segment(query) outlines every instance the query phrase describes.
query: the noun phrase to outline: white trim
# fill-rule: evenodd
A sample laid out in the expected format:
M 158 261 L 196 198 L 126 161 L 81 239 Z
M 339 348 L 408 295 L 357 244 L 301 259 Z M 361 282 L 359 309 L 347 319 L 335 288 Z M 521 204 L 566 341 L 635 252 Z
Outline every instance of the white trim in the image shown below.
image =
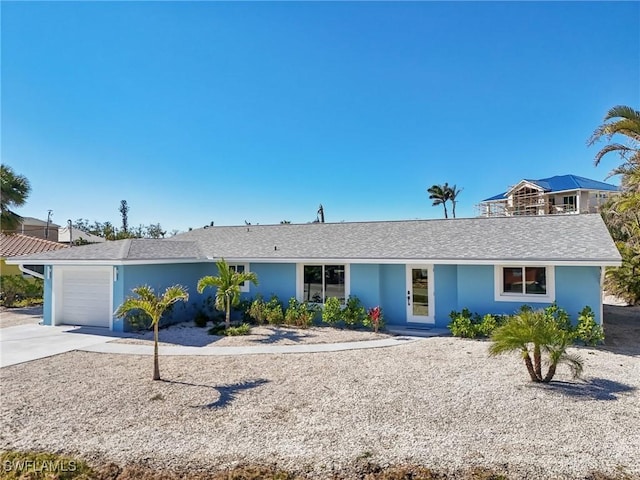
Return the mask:
M 539 185 L 536 184 L 531 181 L 530 181 L 523 179 L 515 185 L 510 189 L 505 192 L 507 194 L 511 194 L 510 193 L 518 190 L 521 188 L 526 186 L 544 193 L 545 189 Z
M 25 268 L 24 265 L 20 264 L 18 266 L 19 270 L 25 274 L 32 276 L 37 278 L 44 279 L 44 275 L 29 269 Z M 45 265 L 45 271 L 47 267 Z
M 406 317 L 408 323 L 435 324 L 435 318 L 434 271 L 433 265 L 415 264 L 407 264 L 405 269 L 406 273 L 406 281 L 405 288 L 407 291 Z M 428 310 L 429 314 L 426 316 L 416 316 L 412 314 L 412 307 L 410 299 L 413 293 L 413 285 L 412 270 L 415 268 L 427 270 L 428 280 L 428 289 L 427 293 L 428 297 Z
M 599 307 L 600 311 L 600 325 L 604 327 L 604 314 L 603 310 L 604 298 L 603 298 L 605 293 L 604 289 L 605 271 L 605 267 L 600 267 L 600 303 Z
M 239 258 L 224 258 L 229 263 L 281 263 L 332 264 L 405 264 L 410 263 L 424 265 L 433 264 L 462 265 L 494 265 L 508 262 L 520 265 L 529 265 L 533 266 L 542 264 L 560 266 L 606 266 L 617 267 L 621 266 L 621 260 L 606 260 L 602 259 L 586 260 L 568 260 L 547 258 L 526 260 L 501 258 L 495 259 L 474 259 L 452 258 L 437 259 L 429 258 L 317 258 L 308 259 L 291 257 L 279 258 L 275 257 L 269 258 L 249 257 Z M 162 260 L 140 261 L 86 260 L 36 260 L 42 264 L 65 266 L 105 266 L 128 265 L 171 264 L 204 263 L 212 263 L 218 260 L 206 258 L 197 260 L 183 261 L 167 259 Z M 24 264 L 24 259 L 11 261 L 7 259 L 5 263 L 15 265 Z
M 350 264 L 346 262 L 332 261 L 322 263 L 316 261 L 296 263 L 296 299 L 300 302 L 304 302 L 304 266 L 313 266 L 340 265 L 344 265 L 345 270 L 344 274 L 345 288 L 345 303 L 350 295 Z
M 551 303 L 555 301 L 556 294 L 555 283 L 555 270 L 554 265 L 544 264 L 539 263 L 535 265 L 524 265 L 520 263 L 513 264 L 504 264 L 494 265 L 494 300 L 497 302 L 513 302 L 536 303 Z M 520 294 L 506 293 L 503 292 L 502 273 L 502 268 L 523 268 L 528 266 L 544 267 L 546 271 L 545 275 L 546 279 L 546 295 L 534 294 L 528 294 L 524 293 Z

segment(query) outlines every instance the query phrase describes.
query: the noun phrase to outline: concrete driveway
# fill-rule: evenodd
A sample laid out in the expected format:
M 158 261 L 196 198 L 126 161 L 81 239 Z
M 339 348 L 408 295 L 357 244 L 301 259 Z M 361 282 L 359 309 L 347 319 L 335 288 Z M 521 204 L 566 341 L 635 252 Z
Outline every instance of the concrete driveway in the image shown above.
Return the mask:
M 29 324 L 9 327 L 0 329 L 0 367 L 4 367 L 39 359 L 99 344 L 105 343 L 114 339 L 113 333 L 106 330 L 83 327 L 65 326 L 44 326 L 36 324 Z

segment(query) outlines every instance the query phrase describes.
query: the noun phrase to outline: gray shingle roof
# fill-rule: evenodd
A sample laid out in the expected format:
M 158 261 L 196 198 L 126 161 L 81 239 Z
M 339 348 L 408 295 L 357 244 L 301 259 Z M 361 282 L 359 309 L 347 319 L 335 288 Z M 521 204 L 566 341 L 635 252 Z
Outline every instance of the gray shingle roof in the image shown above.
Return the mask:
M 550 261 L 617 262 L 621 258 L 600 215 L 570 215 L 406 221 L 270 225 L 258 226 L 212 227 L 195 230 L 164 240 L 131 240 L 79 247 L 43 255 L 50 259 L 119 260 L 170 259 L 180 260 L 224 257 L 236 261 L 243 259 L 261 261 L 330 259 L 377 260 L 489 261 L 493 260 L 508 261 L 513 260 Z M 124 242 L 132 242 L 127 249 Z

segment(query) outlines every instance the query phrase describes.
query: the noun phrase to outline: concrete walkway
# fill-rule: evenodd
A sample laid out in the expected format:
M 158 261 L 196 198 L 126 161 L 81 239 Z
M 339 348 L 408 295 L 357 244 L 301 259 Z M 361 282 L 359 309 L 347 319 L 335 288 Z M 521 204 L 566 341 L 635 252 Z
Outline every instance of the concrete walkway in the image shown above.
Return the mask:
M 118 334 L 105 329 L 68 326 L 45 326 L 34 324 L 27 324 L 0 329 L 0 367 L 5 367 L 64 353 L 76 350 L 101 353 L 135 355 L 153 355 L 153 346 L 121 343 L 109 343 L 118 338 L 129 336 L 125 334 Z M 281 345 L 267 345 L 224 347 L 206 346 L 202 347 L 186 346 L 160 346 L 159 354 L 163 356 L 210 356 L 301 353 L 331 352 L 396 346 L 419 340 L 417 336 L 406 335 L 376 340 L 338 343 Z
M 159 355 L 164 356 L 212 356 L 235 355 L 272 354 L 330 352 L 387 347 L 397 346 L 419 340 L 421 338 L 404 336 L 402 337 L 395 337 L 378 340 L 337 343 L 313 344 L 245 346 L 223 347 L 159 346 Z M 116 343 L 101 343 L 99 344 L 91 345 L 78 349 L 83 351 L 103 353 L 138 355 L 153 355 L 153 345 L 143 345 Z

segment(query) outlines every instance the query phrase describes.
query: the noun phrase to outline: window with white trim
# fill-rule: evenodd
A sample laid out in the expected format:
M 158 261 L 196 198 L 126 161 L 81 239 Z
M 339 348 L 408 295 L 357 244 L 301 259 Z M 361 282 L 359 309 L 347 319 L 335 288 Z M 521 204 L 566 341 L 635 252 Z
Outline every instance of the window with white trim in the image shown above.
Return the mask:
M 247 264 L 229 264 L 229 267 L 232 271 L 240 273 L 247 272 L 249 271 L 249 265 Z M 249 292 L 249 284 L 251 283 L 246 281 L 241 284 L 240 289 L 241 292 Z
M 310 302 L 323 304 L 328 297 L 336 297 L 344 304 L 348 295 L 348 265 L 342 264 L 298 264 L 298 296 L 300 300 Z
M 495 301 L 502 301 L 552 302 L 555 298 L 555 283 L 554 268 L 550 266 L 539 266 L 505 265 L 495 267 Z

